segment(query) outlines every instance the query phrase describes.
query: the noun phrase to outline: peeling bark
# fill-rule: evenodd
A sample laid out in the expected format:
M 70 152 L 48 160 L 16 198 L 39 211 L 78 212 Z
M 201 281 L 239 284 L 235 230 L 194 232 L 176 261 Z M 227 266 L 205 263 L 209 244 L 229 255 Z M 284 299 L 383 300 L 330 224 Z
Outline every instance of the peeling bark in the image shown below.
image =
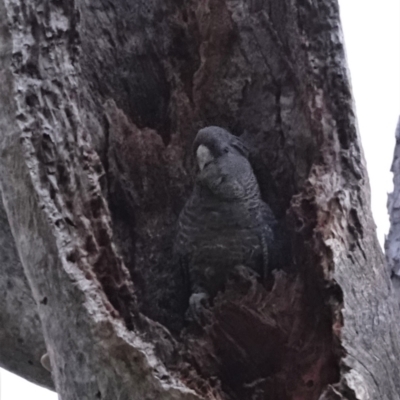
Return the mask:
M 399 336 L 395 324 L 399 314 L 371 218 L 368 180 L 356 125 L 336 0 L 317 2 L 211 0 L 203 2 L 159 1 L 79 2 L 2 0 L 0 4 L 0 24 L 2 33 L 0 111 L 1 188 L 10 228 L 37 308 L 57 390 L 63 400 L 80 398 L 159 399 L 359 399 L 393 399 L 400 391 L 398 376 Z M 171 251 L 176 218 L 189 193 L 193 174 L 191 143 L 198 128 L 216 124 L 245 137 L 251 149 L 251 160 L 264 198 L 280 221 L 278 234 L 284 237 L 278 265 L 267 285 L 262 285 L 241 269 L 232 274 L 225 291 L 217 296 L 201 330 L 184 321 L 186 302 Z M 22 269 L 15 266 L 15 280 L 22 279 Z M 23 301 L 34 320 L 33 304 Z M 31 340 L 43 341 L 37 328 Z

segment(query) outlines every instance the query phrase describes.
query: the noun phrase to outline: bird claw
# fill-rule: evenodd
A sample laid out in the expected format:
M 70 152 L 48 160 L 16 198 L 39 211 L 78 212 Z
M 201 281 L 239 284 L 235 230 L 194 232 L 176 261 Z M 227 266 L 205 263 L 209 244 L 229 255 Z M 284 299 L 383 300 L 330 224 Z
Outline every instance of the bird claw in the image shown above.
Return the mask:
M 209 296 L 205 293 L 193 293 L 189 300 L 189 308 L 187 312 L 187 319 L 196 323 L 200 326 L 204 320 L 204 316 L 206 308 L 208 308 L 209 302 L 208 304 Z

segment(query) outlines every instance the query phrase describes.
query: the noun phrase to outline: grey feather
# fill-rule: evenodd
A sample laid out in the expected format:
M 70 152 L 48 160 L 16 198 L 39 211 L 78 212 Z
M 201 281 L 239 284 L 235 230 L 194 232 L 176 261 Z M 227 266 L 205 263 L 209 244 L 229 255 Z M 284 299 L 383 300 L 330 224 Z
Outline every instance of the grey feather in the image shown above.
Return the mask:
M 268 271 L 268 244 L 273 242 L 273 231 L 274 217 L 269 207 L 262 201 L 258 184 L 247 156 L 247 148 L 239 139 L 220 127 L 208 127 L 199 131 L 194 142 L 194 153 L 200 145 L 206 146 L 214 158 L 198 173 L 194 188 L 179 217 L 177 234 L 174 247 L 181 266 L 187 270 L 189 290 L 191 294 L 205 293 L 212 298 L 223 287 L 229 273 L 238 265 L 243 265 L 256 271 L 265 278 Z

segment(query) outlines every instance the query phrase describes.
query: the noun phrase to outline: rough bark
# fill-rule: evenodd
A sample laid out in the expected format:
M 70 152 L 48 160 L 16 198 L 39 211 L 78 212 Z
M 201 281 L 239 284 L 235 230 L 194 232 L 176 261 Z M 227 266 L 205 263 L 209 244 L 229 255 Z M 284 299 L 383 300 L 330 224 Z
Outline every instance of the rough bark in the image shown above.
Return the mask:
M 389 271 L 397 298 L 399 299 L 400 281 L 400 248 L 399 244 L 400 240 L 400 205 L 399 201 L 400 197 L 400 116 L 395 133 L 396 141 L 392 166 L 391 167 L 391 171 L 393 174 L 393 181 L 394 185 L 393 192 L 388 195 L 388 199 L 387 206 L 390 219 L 390 230 L 385 242 L 385 253 L 387 258 Z
M 24 273 L 14 241 L 7 218 L 2 199 L 0 199 L 0 317 L 0 366 L 20 375 L 29 380 L 40 385 L 50 388 L 54 387 L 51 377 L 43 368 L 39 361 L 46 348 L 43 337 L 40 323 L 32 293 Z M 6 20 L 3 16 L 0 20 L 0 59 L 2 65 L 11 54 L 12 49 Z M 9 102 L 2 102 L 0 122 L 1 142 L 9 128 L 9 119 L 2 117 L 9 108 Z M 10 72 L 5 69 L 1 68 L 0 73 L 0 96 L 10 83 Z M 0 3 L 0 14 L 4 15 L 5 11 L 4 4 Z
M 3 206 L 0 203 L 0 301 L 1 305 L 0 310 L 0 345 L 0 366 L 9 370 L 37 384 L 51 388 L 54 387 L 50 375 L 44 370 L 39 361 L 41 356 L 45 353 L 46 349 L 38 316 L 35 303 L 21 265 Z
M 395 324 L 398 312 L 371 218 L 368 181 L 355 120 L 336 0 L 314 2 L 213 0 L 205 1 L 39 1 L 1 0 L 0 26 L 2 30 L 0 111 L 1 191 L 16 247 L 36 303 L 56 387 L 63 400 L 80 398 L 179 399 L 209 398 L 220 399 L 394 399 L 400 391 L 398 380 L 399 336 Z M 191 187 L 192 167 L 191 143 L 199 126 L 220 125 L 237 134 L 243 133 L 251 148 L 251 159 L 263 196 L 278 217 L 285 238 L 282 258 L 268 285 L 262 285 L 242 269 L 232 276 L 224 293 L 218 296 L 202 330 L 186 324 L 183 317 L 186 305 L 171 253 L 174 223 Z

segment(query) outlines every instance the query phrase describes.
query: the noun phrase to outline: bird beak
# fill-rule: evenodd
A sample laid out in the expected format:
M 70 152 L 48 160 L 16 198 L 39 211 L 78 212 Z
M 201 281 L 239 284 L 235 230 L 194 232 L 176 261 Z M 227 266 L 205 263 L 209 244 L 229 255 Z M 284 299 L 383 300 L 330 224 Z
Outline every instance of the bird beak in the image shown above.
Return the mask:
M 211 153 L 207 146 L 203 146 L 205 145 L 200 145 L 197 149 L 196 153 L 198 165 L 200 170 L 203 170 L 206 165 L 211 162 L 214 158 Z

